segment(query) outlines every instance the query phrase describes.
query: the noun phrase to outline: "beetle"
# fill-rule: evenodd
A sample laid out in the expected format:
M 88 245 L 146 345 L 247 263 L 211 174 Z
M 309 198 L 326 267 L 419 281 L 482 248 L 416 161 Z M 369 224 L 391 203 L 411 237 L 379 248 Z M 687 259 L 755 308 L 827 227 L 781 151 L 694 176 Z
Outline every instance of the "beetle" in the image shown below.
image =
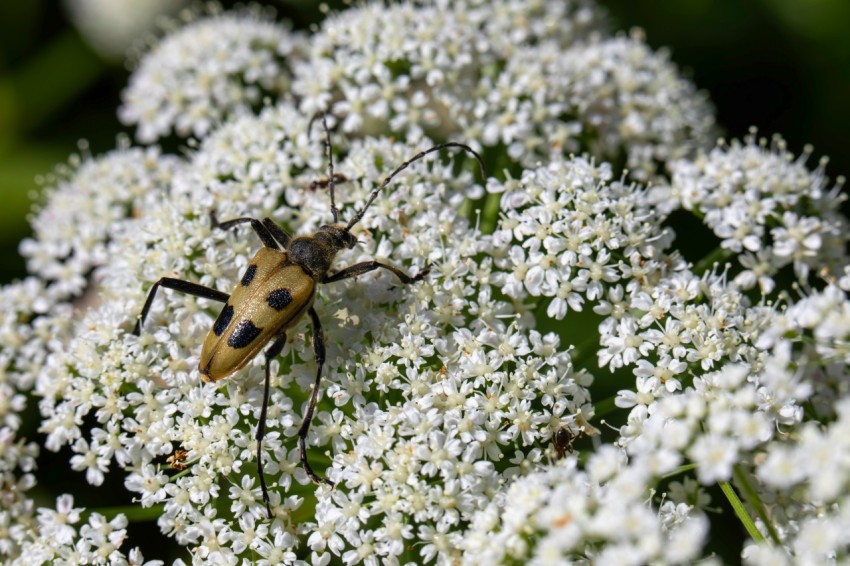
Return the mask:
M 321 322 L 313 305 L 317 284 L 328 284 L 356 277 L 377 269 L 389 270 L 406 286 L 421 280 L 429 273 L 429 266 L 412 276 L 394 266 L 376 261 L 364 261 L 331 273 L 335 257 L 342 249 L 352 249 L 358 242 L 351 232 L 384 188 L 408 166 L 429 154 L 447 148 L 459 148 L 473 155 L 478 162 L 482 176 L 486 178 L 483 160 L 477 152 L 465 144 L 454 142 L 438 144 L 418 153 L 400 165 L 372 190 L 364 206 L 345 224 L 340 223 L 335 197 L 335 184 L 348 178 L 334 172 L 331 139 L 325 115 L 320 114 L 324 129 L 329 173 L 316 187 L 327 185 L 330 195 L 330 207 L 333 223 L 322 226 L 311 235 L 291 236 L 270 218 L 240 217 L 220 223 L 211 213 L 214 228 L 225 230 L 248 223 L 264 245 L 254 255 L 231 294 L 188 281 L 162 276 L 151 288 L 133 330 L 134 335 L 139 336 L 158 289 L 162 287 L 190 295 L 225 303 L 203 343 L 198 369 L 204 382 L 214 382 L 227 378 L 243 367 L 269 344 L 265 351 L 265 377 L 262 407 L 256 434 L 258 471 L 263 498 L 270 520 L 272 515 L 262 464 L 262 444 L 270 392 L 270 361 L 282 352 L 287 332 L 307 313 L 313 327 L 312 342 L 317 369 L 307 409 L 298 432 L 301 465 L 313 482 L 334 485 L 330 479 L 318 477 L 307 460 L 306 439 L 317 403 L 325 355 L 325 342 Z

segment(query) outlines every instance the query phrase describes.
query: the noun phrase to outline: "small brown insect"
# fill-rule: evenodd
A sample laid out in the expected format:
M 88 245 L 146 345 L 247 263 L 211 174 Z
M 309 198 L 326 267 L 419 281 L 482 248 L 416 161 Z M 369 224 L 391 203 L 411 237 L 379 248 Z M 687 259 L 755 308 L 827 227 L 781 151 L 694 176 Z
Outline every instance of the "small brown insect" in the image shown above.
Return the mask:
M 308 187 L 311 192 L 321 189 L 325 189 L 332 185 L 339 185 L 348 182 L 349 180 L 344 174 L 338 173 L 334 173 L 332 179 L 329 177 L 325 177 L 312 181 Z
M 188 456 L 188 451 L 181 449 L 177 449 L 172 456 L 167 459 L 167 461 L 172 469 L 179 471 L 186 469 L 185 462 Z
M 553 436 L 554 444 L 556 455 L 556 459 L 563 459 L 566 455 L 568 451 L 571 455 L 573 452 L 573 442 L 577 437 L 567 427 L 562 427 L 557 430 Z

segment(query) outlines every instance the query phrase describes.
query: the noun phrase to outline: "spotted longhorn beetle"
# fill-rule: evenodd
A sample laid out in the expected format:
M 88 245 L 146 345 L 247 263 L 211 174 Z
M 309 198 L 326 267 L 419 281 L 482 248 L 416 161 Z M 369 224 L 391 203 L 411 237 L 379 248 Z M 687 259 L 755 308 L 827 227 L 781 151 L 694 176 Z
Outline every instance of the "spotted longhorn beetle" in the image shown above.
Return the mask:
M 428 267 L 411 277 L 394 266 L 374 261 L 363 261 L 330 274 L 336 254 L 342 250 L 353 248 L 357 242 L 351 231 L 384 188 L 409 165 L 431 153 L 450 147 L 460 148 L 472 154 L 478 162 L 482 176 L 486 177 L 483 161 L 478 153 L 465 144 L 451 142 L 435 145 L 402 163 L 373 190 L 362 209 L 346 224 L 340 224 L 335 199 L 335 184 L 347 178 L 334 172 L 331 139 L 325 116 L 320 114 L 325 134 L 329 174 L 326 179 L 315 183 L 316 187 L 328 186 L 333 224 L 321 226 L 313 235 L 292 237 L 270 218 L 240 217 L 220 223 L 212 214 L 212 224 L 223 231 L 248 222 L 263 244 L 251 261 L 232 293 L 228 294 L 193 282 L 167 277 L 160 278 L 150 290 L 132 333 L 139 335 L 158 289 L 163 287 L 191 295 L 225 303 L 203 344 L 199 365 L 202 381 L 215 382 L 232 375 L 258 354 L 271 341 L 266 351 L 264 393 L 260 417 L 256 433 L 258 472 L 264 501 L 270 519 L 272 515 L 262 464 L 262 448 L 270 389 L 270 361 L 282 352 L 287 332 L 308 312 L 313 328 L 312 342 L 317 366 L 316 376 L 306 413 L 298 433 L 301 463 L 306 473 L 314 482 L 334 485 L 331 480 L 317 476 L 307 461 L 306 439 L 317 402 L 325 355 L 324 337 L 320 320 L 313 306 L 317 283 L 327 284 L 355 277 L 379 268 L 389 270 L 405 285 L 421 280 L 430 272 Z

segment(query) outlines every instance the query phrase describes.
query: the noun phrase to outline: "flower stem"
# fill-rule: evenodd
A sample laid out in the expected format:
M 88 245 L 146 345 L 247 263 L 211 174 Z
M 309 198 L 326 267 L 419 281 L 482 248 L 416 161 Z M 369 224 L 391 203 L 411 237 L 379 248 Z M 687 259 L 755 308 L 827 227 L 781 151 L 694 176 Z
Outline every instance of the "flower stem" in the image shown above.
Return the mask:
M 735 465 L 733 471 L 734 477 L 741 488 L 749 504 L 755 511 L 763 523 L 774 543 L 781 544 L 781 540 L 779 535 L 769 518 L 767 512 L 751 482 L 749 476 L 740 465 Z
M 697 468 L 697 464 L 687 464 L 681 466 L 670 472 L 660 477 L 663 479 L 668 479 L 684 473 L 693 470 Z
M 489 234 L 495 231 L 498 223 L 500 208 L 501 194 L 487 194 L 485 195 L 480 228 L 483 232 Z
M 730 503 L 734 511 L 752 540 L 757 543 L 764 543 L 764 537 L 755 525 L 734 489 L 728 481 L 720 482 L 720 487 L 727 499 Z

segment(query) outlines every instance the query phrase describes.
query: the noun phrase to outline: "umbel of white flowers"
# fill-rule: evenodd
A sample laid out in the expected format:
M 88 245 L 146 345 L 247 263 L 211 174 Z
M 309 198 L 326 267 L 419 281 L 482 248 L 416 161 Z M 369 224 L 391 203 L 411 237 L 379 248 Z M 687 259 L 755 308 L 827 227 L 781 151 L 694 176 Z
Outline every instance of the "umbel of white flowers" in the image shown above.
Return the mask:
M 113 472 L 193 563 L 630 563 L 680 564 L 703 560 L 712 533 L 710 488 L 719 484 L 730 501 L 745 493 L 751 513 L 738 515 L 750 536 L 741 557 L 750 565 L 846 560 L 848 543 L 847 389 L 850 272 L 845 252 L 848 230 L 838 210 L 841 181 L 830 186 L 822 162 L 812 170 L 777 138 L 769 145 L 752 137 L 714 145 L 710 105 L 661 53 L 650 50 L 639 36 L 612 36 L 593 2 L 466 1 L 425 5 L 368 3 L 331 16 L 313 34 L 292 33 L 259 10 L 204 14 L 156 42 L 137 62 L 119 112 L 144 145 L 170 135 L 194 137 L 185 156 L 123 140 L 108 154 L 74 159 L 48 179 L 45 200 L 33 215 L 34 236 L 21 245 L 31 276 L 0 289 L 0 470 L 4 482 L 0 553 L 7 562 L 142 564 L 144 559 L 127 533 L 128 519 L 74 506 L 72 494 L 59 496 L 55 509 L 37 506 L 32 496 L 39 445 L 18 436 L 28 399 L 37 399 L 45 449 L 71 448 L 70 466 L 94 486 Z M 482 183 L 464 155 L 446 154 L 414 163 L 375 203 L 354 231 L 359 244 L 338 256 L 339 267 L 374 258 L 429 276 L 404 289 L 381 272 L 319 288 L 316 304 L 328 338 L 322 397 L 308 441 L 311 460 L 336 486 L 313 485 L 300 466 L 296 437 L 316 371 L 307 324 L 297 325 L 271 367 L 271 392 L 263 454 L 274 519 L 267 519 L 256 470 L 256 434 L 263 394 L 263 355 L 223 383 L 201 385 L 196 367 L 201 344 L 221 305 L 171 292 L 154 303 L 141 336 L 130 333 L 148 290 L 163 275 L 228 292 L 237 285 L 259 243 L 250 230 L 215 230 L 209 218 L 271 217 L 292 233 L 310 233 L 331 220 L 328 193 L 321 188 L 327 161 L 320 134 L 309 132 L 310 118 L 321 109 L 333 124 L 338 206 L 347 219 L 391 169 L 434 141 L 463 140 L 482 152 L 494 175 Z M 689 266 L 665 220 L 680 207 L 714 232 L 729 266 Z M 779 296 L 782 269 L 792 274 L 805 293 Z M 603 427 L 601 414 L 622 426 Z

